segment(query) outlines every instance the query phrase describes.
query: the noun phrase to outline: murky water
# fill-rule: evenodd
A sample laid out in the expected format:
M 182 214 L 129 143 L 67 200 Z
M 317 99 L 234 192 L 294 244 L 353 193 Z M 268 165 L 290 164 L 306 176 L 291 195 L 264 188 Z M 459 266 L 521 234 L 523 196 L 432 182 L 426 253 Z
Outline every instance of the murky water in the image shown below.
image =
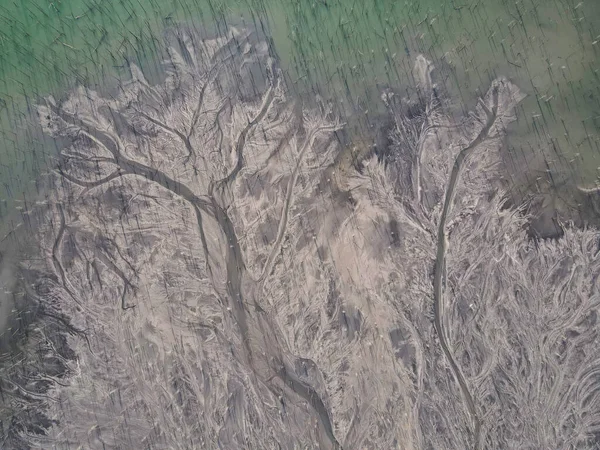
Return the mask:
M 509 143 L 514 181 L 521 185 L 534 178 L 539 169 L 549 169 L 555 182 L 593 186 L 600 174 L 600 79 L 598 60 L 600 49 L 600 3 L 594 2 L 535 0 L 512 1 L 484 0 L 421 1 L 345 0 L 182 0 L 170 2 L 151 0 L 78 0 L 68 1 L 28 0 L 0 5 L 0 217 L 6 219 L 23 198 L 23 192 L 36 193 L 36 180 L 51 160 L 55 145 L 31 127 L 33 106 L 45 95 L 59 95 L 74 84 L 105 87 L 126 76 L 126 61 L 138 62 L 150 78 L 160 73 L 162 33 L 164 29 L 185 22 L 210 33 L 231 23 L 251 23 L 271 35 L 282 65 L 294 86 L 310 100 L 318 94 L 343 106 L 356 123 L 377 125 L 382 106 L 380 92 L 387 85 L 403 93 L 415 85 L 409 69 L 417 52 L 426 54 L 436 64 L 438 85 L 468 109 L 496 75 L 507 75 L 527 93 Z M 353 136 L 355 143 L 370 145 L 373 136 Z

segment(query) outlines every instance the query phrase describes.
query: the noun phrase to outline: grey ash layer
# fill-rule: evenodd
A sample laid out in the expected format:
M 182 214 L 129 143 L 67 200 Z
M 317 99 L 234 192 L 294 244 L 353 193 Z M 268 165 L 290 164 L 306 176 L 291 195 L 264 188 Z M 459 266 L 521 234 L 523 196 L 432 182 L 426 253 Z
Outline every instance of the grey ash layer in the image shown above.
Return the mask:
M 385 165 L 370 155 L 356 169 L 335 164 L 341 150 L 335 134 L 345 126 L 329 110 L 307 111 L 291 95 L 266 42 L 249 32 L 233 29 L 223 37 L 203 40 L 189 31 L 178 33 L 165 82 L 152 86 L 134 66 L 131 80 L 111 98 L 81 87 L 60 103 L 50 98 L 38 111 L 46 133 L 69 142 L 62 152 L 46 208 L 38 210 L 41 257 L 23 267 L 28 298 L 42 311 L 21 348 L 21 360 L 2 367 L 2 448 L 111 449 L 495 449 L 592 449 L 600 440 L 599 232 L 567 228 L 560 239 L 535 243 L 526 237 L 524 212 L 506 207 L 496 181 L 501 149 L 522 93 L 508 79 L 497 79 L 469 116 L 458 122 L 445 115 L 431 81 L 431 64 L 421 55 L 414 65 L 424 108 L 407 116 L 390 95 L 385 98 L 395 118 L 391 139 L 397 162 Z

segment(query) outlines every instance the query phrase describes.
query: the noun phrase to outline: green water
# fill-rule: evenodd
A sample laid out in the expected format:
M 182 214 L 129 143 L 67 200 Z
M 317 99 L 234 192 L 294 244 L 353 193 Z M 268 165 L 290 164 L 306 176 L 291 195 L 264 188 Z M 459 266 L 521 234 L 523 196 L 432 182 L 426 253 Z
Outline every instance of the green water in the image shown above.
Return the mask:
M 25 192 L 35 192 L 35 179 L 45 170 L 55 151 L 52 144 L 31 128 L 34 104 L 47 94 L 59 95 L 77 83 L 99 88 L 126 76 L 125 60 L 137 62 L 149 75 L 159 73 L 163 29 L 182 23 L 213 30 L 230 21 L 266 28 L 271 35 L 282 65 L 298 92 L 310 95 L 317 91 L 322 97 L 346 104 L 357 115 L 376 115 L 380 88 L 387 85 L 406 90 L 411 85 L 410 68 L 417 51 L 428 55 L 445 75 L 439 84 L 460 103 L 470 107 L 497 75 L 508 75 L 529 95 L 519 111 L 519 122 L 512 131 L 511 143 L 516 167 L 545 155 L 550 169 L 565 178 L 592 185 L 600 173 L 600 65 L 600 1 L 543 0 L 506 1 L 502 0 L 425 0 L 408 2 L 387 0 L 170 0 L 1 0 L 0 9 L 0 217 L 7 215 Z

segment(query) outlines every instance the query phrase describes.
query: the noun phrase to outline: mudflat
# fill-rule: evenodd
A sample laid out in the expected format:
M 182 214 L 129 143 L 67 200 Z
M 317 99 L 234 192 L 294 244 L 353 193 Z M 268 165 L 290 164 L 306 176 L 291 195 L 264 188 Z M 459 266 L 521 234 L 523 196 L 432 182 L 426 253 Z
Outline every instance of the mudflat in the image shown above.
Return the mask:
M 20 265 L 23 302 L 39 309 L 26 338 L 20 341 L 19 361 L 2 366 L 2 437 L 5 448 L 176 449 L 262 449 L 591 448 L 599 442 L 598 331 L 600 235 L 596 229 L 565 227 L 560 239 L 532 241 L 527 233 L 528 216 L 522 207 L 508 206 L 499 175 L 508 128 L 524 95 L 517 84 L 499 75 L 463 118 L 447 112 L 453 100 L 438 90 L 427 54 L 414 60 L 415 91 L 405 99 L 388 90 L 384 99 L 392 119 L 388 157 L 369 152 L 341 169 L 341 134 L 346 119 L 324 102 L 308 108 L 290 89 L 271 45 L 252 29 L 232 28 L 218 37 L 207 38 L 187 29 L 173 29 L 166 78 L 158 84 L 150 83 L 138 67 L 130 65 L 131 78 L 111 97 L 81 86 L 62 99 L 47 98 L 36 108 L 43 132 L 66 143 L 59 153 L 46 203 L 35 208 L 37 256 Z

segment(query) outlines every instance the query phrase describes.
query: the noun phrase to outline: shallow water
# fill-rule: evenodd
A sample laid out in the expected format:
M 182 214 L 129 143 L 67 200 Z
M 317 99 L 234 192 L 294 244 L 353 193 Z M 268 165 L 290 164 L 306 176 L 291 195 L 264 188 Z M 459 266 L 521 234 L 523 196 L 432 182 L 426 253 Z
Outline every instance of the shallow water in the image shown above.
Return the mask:
M 277 54 L 293 85 L 310 100 L 314 92 L 343 105 L 358 123 L 365 117 L 376 123 L 383 106 L 379 99 L 382 87 L 391 86 L 405 93 L 415 85 L 409 70 L 416 52 L 427 54 L 438 68 L 437 83 L 469 108 L 495 75 L 507 75 L 528 94 L 519 114 L 519 122 L 513 129 L 510 143 L 516 181 L 521 182 L 542 168 L 540 155 L 544 155 L 557 180 L 592 185 L 600 174 L 598 134 L 600 123 L 600 90 L 598 60 L 600 32 L 600 4 L 594 2 L 558 1 L 416 1 L 412 2 L 331 0 L 300 1 L 278 0 L 217 1 L 191 0 L 160 2 L 153 0 L 94 1 L 90 0 L 62 1 L 30 0 L 2 4 L 0 13 L 0 216 L 8 214 L 24 191 L 34 192 L 34 181 L 50 159 L 55 147 L 32 128 L 31 107 L 48 94 L 59 95 L 75 83 L 101 88 L 127 76 L 126 61 L 136 61 L 150 78 L 160 73 L 162 30 L 181 22 L 209 30 L 222 29 L 229 23 L 253 23 L 272 35 Z M 523 176 L 521 167 L 531 161 L 531 172 Z

